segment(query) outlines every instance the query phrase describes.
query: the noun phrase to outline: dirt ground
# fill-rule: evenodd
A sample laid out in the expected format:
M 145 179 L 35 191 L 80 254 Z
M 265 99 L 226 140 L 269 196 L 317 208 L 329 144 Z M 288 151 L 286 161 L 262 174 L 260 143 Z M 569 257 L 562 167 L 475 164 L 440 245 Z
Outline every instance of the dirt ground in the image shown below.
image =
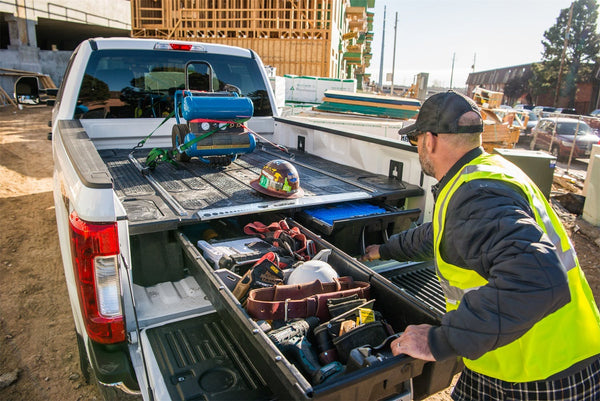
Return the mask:
M 99 400 L 96 388 L 84 382 L 79 369 L 75 332 L 65 284 L 56 228 L 52 192 L 52 165 L 51 142 L 47 139 L 50 108 L 39 107 L 18 111 L 11 107 L 0 107 L 0 218 L 5 222 L 0 230 L 0 401 Z M 600 302 L 600 254 L 598 230 L 559 207 L 559 212 L 570 232 L 584 270 L 594 292 L 596 301 Z M 567 188 L 576 193 L 580 192 L 582 180 L 568 177 L 554 181 L 561 183 L 552 189 L 564 193 Z M 450 401 L 449 389 L 429 398 L 430 401 Z

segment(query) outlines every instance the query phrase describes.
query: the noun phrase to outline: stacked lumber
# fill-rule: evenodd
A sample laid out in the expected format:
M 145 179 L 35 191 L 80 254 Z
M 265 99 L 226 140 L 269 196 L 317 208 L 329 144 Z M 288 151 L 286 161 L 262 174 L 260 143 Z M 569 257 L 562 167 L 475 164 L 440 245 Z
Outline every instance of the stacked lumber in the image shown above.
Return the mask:
M 515 146 L 519 139 L 521 126 L 513 123 L 515 120 L 506 119 L 504 120 L 500 119 L 493 109 L 481 108 L 481 112 L 484 122 L 484 130 L 482 134 L 482 138 L 483 146 L 486 152 L 492 153 L 494 148 L 504 148 L 511 149 Z
M 415 99 L 400 97 L 361 93 L 327 90 L 324 95 L 323 102 L 319 106 L 315 107 L 316 110 L 330 112 L 358 114 L 390 118 L 405 119 L 414 118 L 417 114 L 421 106 L 421 102 Z
M 481 107 L 489 108 L 491 109 L 500 107 L 502 100 L 504 95 L 503 92 L 498 92 L 485 89 L 478 86 L 473 90 L 473 101 Z

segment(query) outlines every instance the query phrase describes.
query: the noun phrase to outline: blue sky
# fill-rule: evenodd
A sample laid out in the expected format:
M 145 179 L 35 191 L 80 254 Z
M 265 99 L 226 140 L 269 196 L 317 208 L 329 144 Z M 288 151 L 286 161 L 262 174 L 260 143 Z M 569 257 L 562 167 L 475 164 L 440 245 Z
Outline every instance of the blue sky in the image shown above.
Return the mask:
M 540 61 L 543 48 L 541 41 L 546 30 L 555 24 L 561 10 L 570 7 L 571 0 L 375 0 L 375 8 L 369 11 L 375 11 L 371 66 L 367 70 L 375 82 L 379 81 L 384 5 L 386 10 L 384 61 L 383 77 L 385 82 L 386 74 L 392 72 L 395 15 L 398 11 L 394 85 L 410 85 L 419 72 L 429 72 L 429 86 L 438 85 L 449 86 L 452 77 L 452 87 L 464 87 L 475 57 L 475 72 Z M 454 54 L 454 72 L 452 75 L 452 62 Z

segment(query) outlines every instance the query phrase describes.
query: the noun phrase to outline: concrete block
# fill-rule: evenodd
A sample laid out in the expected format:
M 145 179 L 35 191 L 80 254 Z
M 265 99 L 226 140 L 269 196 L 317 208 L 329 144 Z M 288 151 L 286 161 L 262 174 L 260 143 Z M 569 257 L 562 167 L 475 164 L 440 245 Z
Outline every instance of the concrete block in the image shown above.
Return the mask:
M 587 192 L 583 212 L 583 219 L 596 226 L 600 226 L 600 153 L 593 156 L 593 163 L 590 157 L 590 164 L 588 169 L 586 178 L 587 186 Z
M 593 145 L 588 165 L 588 172 L 593 168 L 593 166 L 594 160 L 596 155 L 600 155 L 600 145 Z M 585 179 L 583 188 L 582 193 L 583 196 L 586 196 L 587 192 L 587 188 L 590 180 L 590 174 L 588 173 Z

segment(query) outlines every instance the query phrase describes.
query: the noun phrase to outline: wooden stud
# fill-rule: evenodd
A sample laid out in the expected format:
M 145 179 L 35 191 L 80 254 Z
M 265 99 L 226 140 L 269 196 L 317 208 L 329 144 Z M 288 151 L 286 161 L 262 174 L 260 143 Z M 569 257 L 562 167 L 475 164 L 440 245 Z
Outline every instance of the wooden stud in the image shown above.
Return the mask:
M 337 38 L 351 30 L 349 25 L 365 30 L 367 13 L 358 7 L 351 7 L 342 0 L 135 0 L 131 0 L 132 14 L 132 37 L 138 37 L 201 41 L 211 43 L 222 43 L 251 49 L 258 53 L 265 64 L 276 67 L 280 75 L 289 74 L 344 78 L 337 73 L 345 73 L 347 64 L 339 51 L 340 43 L 332 43 L 332 37 Z M 367 65 L 363 59 L 359 64 Z

